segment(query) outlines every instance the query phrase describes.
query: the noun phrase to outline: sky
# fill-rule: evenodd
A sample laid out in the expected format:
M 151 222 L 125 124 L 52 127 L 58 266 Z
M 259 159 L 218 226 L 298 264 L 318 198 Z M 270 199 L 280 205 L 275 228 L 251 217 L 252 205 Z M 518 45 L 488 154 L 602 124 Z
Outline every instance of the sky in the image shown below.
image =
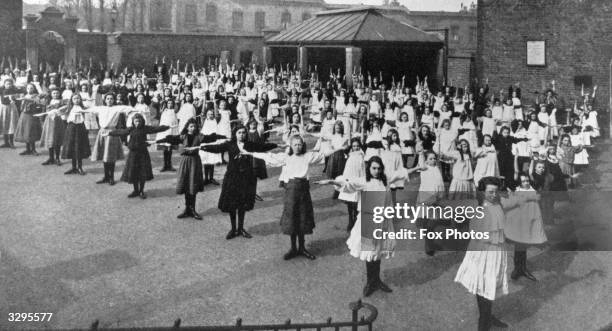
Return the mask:
M 472 0 L 399 0 L 400 4 L 406 6 L 409 10 L 422 11 L 431 11 L 435 10 L 452 11 L 459 11 L 461 3 L 465 3 L 465 5 L 469 5 Z M 326 2 L 331 3 L 355 4 L 376 5 L 381 5 L 384 0 L 325 0 Z M 23 0 L 27 3 L 38 4 L 44 4 L 48 2 L 48 0 Z

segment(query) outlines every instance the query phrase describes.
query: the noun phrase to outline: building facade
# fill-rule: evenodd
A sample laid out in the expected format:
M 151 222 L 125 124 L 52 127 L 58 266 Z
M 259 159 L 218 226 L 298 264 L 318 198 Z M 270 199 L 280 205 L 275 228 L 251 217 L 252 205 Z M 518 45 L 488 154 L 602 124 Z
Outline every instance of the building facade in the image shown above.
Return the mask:
M 587 91 L 592 91 L 594 84 L 598 86 L 595 105 L 600 115 L 600 126 L 608 122 L 610 71 L 612 56 L 612 3 L 605 0 L 582 1 L 578 0 L 558 0 L 538 1 L 516 0 L 479 0 L 478 23 L 477 72 L 479 79 L 488 79 L 491 86 L 499 88 L 520 82 L 525 102 L 531 102 L 555 81 L 555 87 L 564 105 L 572 108 L 574 102 L 580 98 L 583 87 Z
M 130 32 L 212 33 L 227 35 L 261 34 L 263 29 L 283 29 L 313 17 L 315 13 L 327 9 L 324 0 L 183 0 L 132 0 L 128 5 L 123 31 Z

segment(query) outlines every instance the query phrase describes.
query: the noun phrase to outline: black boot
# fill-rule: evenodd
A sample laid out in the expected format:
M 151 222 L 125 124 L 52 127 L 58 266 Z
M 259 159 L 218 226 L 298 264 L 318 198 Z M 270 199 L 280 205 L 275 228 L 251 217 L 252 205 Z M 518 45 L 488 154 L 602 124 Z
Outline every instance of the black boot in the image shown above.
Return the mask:
M 284 256 L 284 260 L 289 260 L 298 256 L 299 254 L 297 248 L 297 236 L 296 234 L 292 234 L 291 237 L 291 248 Z
M 61 159 L 61 146 L 60 148 L 59 146 L 54 148 L 56 164 L 59 166 L 63 165 L 62 164 Z
M 172 152 L 170 149 L 167 153 L 167 171 L 174 172 L 177 170 L 172 166 Z
M 491 326 L 492 320 L 491 321 L 492 302 L 484 297 L 477 295 L 477 301 L 479 312 L 478 331 L 489 331 Z
M 300 234 L 299 236 L 298 234 L 299 246 L 298 251 L 299 255 L 301 255 L 307 258 L 308 259 L 312 260 L 316 259 L 316 256 L 315 256 L 307 250 L 306 249 L 305 244 L 305 240 L 304 235 Z
M 177 216 L 177 218 L 181 219 L 191 217 L 190 199 L 190 195 L 186 193 L 185 196 L 185 207 L 184 212 Z
M 376 266 L 374 265 L 376 261 L 366 261 L 366 285 L 364 286 L 363 293 L 364 297 L 368 297 L 373 294 L 376 290 L 377 289 L 376 285 L 375 276 L 375 272 Z
M 77 170 L 79 174 L 83 176 L 87 174 L 86 173 L 82 168 L 82 160 L 80 159 L 74 159 L 73 157 L 73 160 L 76 160 L 77 164 Z
M 231 225 L 231 229 L 226 236 L 226 240 L 230 240 L 234 238 L 238 235 L 237 231 L 236 222 L 236 211 L 231 211 L 229 213 Z
M 26 150 L 18 154 L 23 156 L 27 155 L 31 155 L 32 153 L 30 148 L 30 144 L 28 143 L 26 143 Z
M 380 277 L 380 274 L 381 260 L 373 261 L 374 265 L 374 271 L 373 269 L 377 289 L 379 289 L 383 291 L 384 292 L 391 293 L 392 289 L 383 282 L 382 281 Z
M 39 154 L 36 150 L 35 146 L 36 146 L 34 142 L 30 144 L 31 155 L 38 156 L 39 156 Z
M 134 198 L 138 196 L 139 194 L 139 186 L 137 182 L 134 182 L 133 184 L 133 188 L 134 188 L 133 192 L 128 195 L 128 198 Z
M 105 162 L 103 163 L 104 171 L 104 177 L 100 180 L 95 183 L 98 184 L 103 184 L 108 182 L 108 178 L 109 170 L 108 172 L 109 167 L 107 163 Z
M 109 163 L 108 184 L 112 186 L 115 185 L 114 177 L 115 167 L 115 163 L 113 162 L 111 163 Z
M 196 195 L 190 195 L 190 199 L 191 199 L 190 203 L 191 213 L 194 219 L 198 220 L 202 220 L 202 216 L 197 213 L 195 205 L 196 201 Z
M 242 236 L 243 237 L 249 239 L 253 237 L 245 230 L 244 229 L 244 223 L 245 211 L 243 210 L 238 210 L 238 227 L 237 234 Z
M 10 148 L 14 148 L 13 149 L 15 148 L 14 141 L 14 136 L 13 134 L 9 134 L 9 142 Z
M 41 164 L 44 165 L 49 165 L 54 164 L 54 153 L 53 148 L 49 148 L 49 156 L 48 160 Z
M 520 251 L 516 250 L 515 249 L 513 258 L 514 266 L 513 270 L 511 273 L 511 279 L 514 280 L 518 280 L 522 275 L 522 267 L 521 256 Z
M 0 148 L 10 148 L 10 145 L 9 136 L 10 135 L 6 134 L 3 136 L 4 140 L 4 144 L 0 146 Z
M 522 266 L 522 270 L 524 277 L 532 281 L 537 281 L 536 277 L 532 274 L 530 272 L 527 268 L 527 260 L 526 251 L 523 251 L 522 262 L 521 260 Z

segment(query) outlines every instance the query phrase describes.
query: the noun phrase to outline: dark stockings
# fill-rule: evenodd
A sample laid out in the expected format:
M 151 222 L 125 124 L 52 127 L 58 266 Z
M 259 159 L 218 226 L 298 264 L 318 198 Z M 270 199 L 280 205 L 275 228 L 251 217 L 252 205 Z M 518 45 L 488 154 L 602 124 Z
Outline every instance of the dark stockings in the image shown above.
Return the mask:
M 213 179 L 214 171 L 214 165 L 204 165 L 204 178 L 207 182 L 212 180 Z
M 511 274 L 511 279 L 516 280 L 521 277 L 523 277 L 536 282 L 536 278 L 527 270 L 527 260 L 526 247 L 520 244 L 516 244 L 514 254 L 514 269 Z
M 285 254 L 284 259 L 287 260 L 291 259 L 300 255 L 312 260 L 314 260 L 316 257 L 307 250 L 305 246 L 305 238 L 303 234 L 291 234 L 291 250 Z
M 347 228 L 347 232 L 350 232 L 354 226 L 355 223 L 357 218 L 358 213 L 357 208 L 357 202 L 347 202 L 348 215 L 349 217 Z
M 381 263 L 380 259 L 375 261 L 366 261 L 366 274 L 367 278 L 363 293 L 365 297 L 369 296 L 377 290 L 381 290 L 388 293 L 393 291 L 385 284 L 384 284 L 380 278 L 380 271 Z
M 486 331 L 490 330 L 491 326 L 492 308 L 492 301 L 478 295 L 476 295 L 479 313 L 478 331 Z

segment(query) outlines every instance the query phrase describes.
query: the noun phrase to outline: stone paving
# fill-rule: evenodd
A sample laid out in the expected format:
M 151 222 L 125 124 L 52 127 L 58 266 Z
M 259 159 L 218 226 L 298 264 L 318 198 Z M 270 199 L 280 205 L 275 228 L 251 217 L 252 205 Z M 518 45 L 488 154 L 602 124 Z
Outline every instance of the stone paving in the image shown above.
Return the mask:
M 349 256 L 345 243 L 346 206 L 331 199 L 331 187 L 313 186 L 312 192 L 317 224 L 314 235 L 307 237 L 307 242 L 317 258 L 314 262 L 303 259 L 283 261 L 282 256 L 289 247 L 289 238 L 281 234 L 278 224 L 284 192 L 278 186 L 279 169 L 269 169 L 270 178 L 259 182 L 258 190 L 265 201 L 256 203 L 255 209 L 247 214 L 246 227 L 253 235 L 253 239 L 224 240 L 230 224 L 228 218 L 215 207 L 221 188 L 209 185 L 197 199 L 197 208 L 204 217 L 203 221 L 175 219 L 183 208 L 183 197 L 174 194 L 175 174 L 154 172 L 156 178 L 147 184 L 148 200 L 126 199 L 132 187 L 122 182 L 114 186 L 93 184 L 102 176 L 101 164 L 85 162 L 86 176 L 64 176 L 69 165 L 41 167 L 45 157 L 20 157 L 17 150 L 0 150 L 0 329 L 45 328 L 84 328 L 98 318 L 101 327 L 170 326 L 179 316 L 185 325 L 228 325 L 240 317 L 246 323 L 281 323 L 290 318 L 296 322 L 350 319 L 349 302 L 359 299 L 365 279 L 365 264 Z M 529 251 L 529 265 L 539 282 L 520 281 L 511 283 L 510 294 L 495 301 L 494 312 L 510 324 L 512 330 L 598 330 L 612 324 L 611 252 L 554 252 L 534 249 Z M 477 313 L 476 300 L 452 280 L 464 254 L 446 251 L 430 258 L 419 250 L 397 252 L 394 258 L 382 263 L 383 277 L 394 290 L 391 294 L 376 293 L 365 301 L 374 304 L 380 311 L 375 330 L 413 330 L 476 329 Z M 612 156 L 605 144 L 594 172 L 583 178 L 585 190 L 607 190 L 612 184 Z M 9 323 L 8 312 L 53 312 L 52 321 L 41 323 Z M 609 213 L 607 217 L 594 223 L 610 231 Z M 152 152 L 155 170 L 160 168 L 161 154 Z M 215 178 L 221 182 L 224 167 L 216 167 Z M 600 201 L 601 210 L 609 210 L 609 201 Z M 116 173 L 117 179 L 124 164 L 119 162 Z

